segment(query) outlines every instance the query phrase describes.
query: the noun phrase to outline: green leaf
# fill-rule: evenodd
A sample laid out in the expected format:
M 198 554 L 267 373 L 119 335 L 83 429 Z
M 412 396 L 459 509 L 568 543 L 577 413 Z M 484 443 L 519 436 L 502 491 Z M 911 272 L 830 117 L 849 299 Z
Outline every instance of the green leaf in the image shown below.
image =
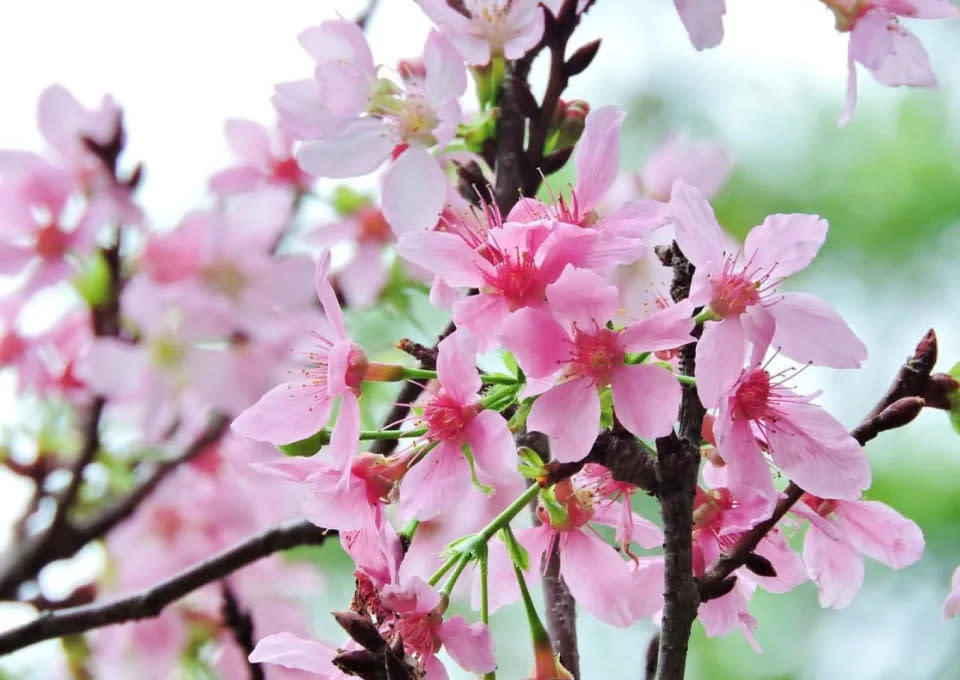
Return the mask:
M 524 571 L 530 570 L 529 552 L 516 540 L 512 532 L 501 531 L 500 535 L 506 546 L 507 553 L 516 567 Z
M 277 446 L 278 449 L 288 456 L 310 456 L 314 454 L 330 442 L 330 432 L 325 428 L 309 437 L 287 444 Z
M 519 432 L 524 428 L 535 398 L 527 398 L 521 402 L 518 408 L 514 414 L 510 419 L 508 423 L 508 428 L 513 432 Z
M 331 202 L 332 206 L 337 213 L 342 216 L 352 215 L 371 204 L 370 197 L 364 194 L 358 192 L 346 185 L 340 185 L 335 188 Z
M 80 260 L 78 264 L 78 272 L 73 281 L 73 286 L 85 301 L 92 307 L 103 305 L 109 298 L 111 286 L 111 275 L 109 267 L 101 251 L 97 249 L 93 254 Z
M 523 477 L 530 479 L 538 479 L 544 471 L 544 463 L 541 457 L 532 449 L 526 446 L 518 448 L 517 454 L 520 459 L 519 471 Z

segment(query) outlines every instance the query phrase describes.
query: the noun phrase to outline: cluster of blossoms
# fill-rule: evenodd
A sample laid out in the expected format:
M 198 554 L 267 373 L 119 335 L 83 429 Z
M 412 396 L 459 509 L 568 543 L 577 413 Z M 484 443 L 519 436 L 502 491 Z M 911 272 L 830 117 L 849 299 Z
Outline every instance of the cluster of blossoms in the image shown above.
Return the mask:
M 58 86 L 41 97 L 39 119 L 50 153 L 0 152 L 0 272 L 15 279 L 1 306 L 0 361 L 15 371 L 20 394 L 66 406 L 92 421 L 83 431 L 67 491 L 50 494 L 56 517 L 28 538 L 40 541 L 84 528 L 134 498 L 146 501 L 117 515 L 104 543 L 111 567 L 95 588 L 113 595 L 148 586 L 275 522 L 300 515 L 337 535 L 357 578 L 351 612 L 337 615 L 352 639 L 337 647 L 311 640 L 305 612 L 291 601 L 320 588 L 316 572 L 300 563 L 272 561 L 249 567 L 171 607 L 153 621 L 102 631 L 89 641 L 90 668 L 144 675 L 190 662 L 228 678 L 242 677 L 246 663 L 266 663 L 266 678 L 349 678 L 373 664 L 397 664 L 428 680 L 448 678 L 441 651 L 470 673 L 493 674 L 498 663 L 488 625 L 489 612 L 522 600 L 532 625 L 537 680 L 571 677 L 537 638 L 540 625 L 528 591 L 553 565 L 582 610 L 613 627 L 664 617 L 665 530 L 634 510 L 637 496 L 658 494 L 656 480 L 626 473 L 603 449 L 610 436 L 629 443 L 634 467 L 655 469 L 659 450 L 682 429 L 681 410 L 698 399 L 705 413 L 696 446 L 701 458 L 689 524 L 693 576 L 704 579 L 762 523 L 776 517 L 723 590 L 701 600 L 697 615 L 710 637 L 740 631 L 755 645 L 749 600 L 757 587 L 779 594 L 812 580 L 823 607 L 847 607 L 863 584 L 863 555 L 899 570 L 920 559 L 925 542 L 918 526 L 879 501 L 866 499 L 872 474 L 860 440 L 792 383 L 800 366 L 857 369 L 868 353 L 854 332 L 825 299 L 783 289 L 786 278 L 810 265 L 826 238 L 828 222 L 812 214 L 771 214 L 739 244 L 720 228 L 709 202 L 731 170 L 719 146 L 670 135 L 637 173 L 620 173 L 621 110 L 556 99 L 553 115 L 543 115 L 541 159 L 573 157 L 577 180 L 567 188 L 505 202 L 492 190 L 502 169 L 494 160 L 507 64 L 558 40 L 549 33 L 577 21 L 593 2 L 513 0 L 419 1 L 435 24 L 418 59 L 378 67 L 361 27 L 342 19 L 304 30 L 299 41 L 315 62 L 313 77 L 276 86 L 277 130 L 236 118 L 225 126 L 237 163 L 209 179 L 216 202 L 165 231 L 151 230 L 134 197 L 141 171 L 120 172 L 124 136 L 120 109 L 109 99 L 89 111 Z M 854 107 L 857 61 L 885 84 L 934 85 L 925 53 L 896 17 L 939 18 L 957 13 L 947 2 L 824 2 L 851 35 L 849 115 Z M 419 367 L 387 362 L 351 332 L 354 313 L 379 301 L 397 277 L 422 287 L 452 321 L 432 349 L 407 341 Z M 52 411 L 29 453 L 10 448 L 6 465 L 43 485 L 51 469 L 71 467 L 48 443 L 65 428 Z M 302 207 L 320 196 L 324 180 L 359 177 L 382 169 L 379 201 L 342 185 L 331 192 L 334 221 L 304 225 Z M 674 2 L 698 50 L 721 41 L 724 2 Z M 385 421 L 377 411 L 375 381 L 417 388 Z M 28 330 L 38 295 L 55 298 L 61 311 L 47 328 Z M 84 506 L 68 507 L 93 463 L 105 480 Z M 468 598 L 478 616 L 449 616 L 450 600 Z M 479 109 L 471 116 L 463 101 L 472 75 Z M 960 575 L 944 611 L 960 612 Z M 584 69 L 597 46 L 565 62 Z M 380 415 L 380 429 L 363 427 Z

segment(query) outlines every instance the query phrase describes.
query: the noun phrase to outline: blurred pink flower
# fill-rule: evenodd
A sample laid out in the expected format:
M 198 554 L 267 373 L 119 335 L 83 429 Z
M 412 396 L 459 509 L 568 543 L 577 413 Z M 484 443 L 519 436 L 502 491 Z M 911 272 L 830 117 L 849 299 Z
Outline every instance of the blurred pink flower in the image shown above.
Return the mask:
M 519 59 L 540 40 L 544 29 L 543 13 L 537 0 L 465 0 L 456 10 L 445 0 L 416 0 L 424 13 L 439 26 L 446 36 L 470 65 L 481 66 L 488 64 L 493 56 L 500 56 L 510 60 Z

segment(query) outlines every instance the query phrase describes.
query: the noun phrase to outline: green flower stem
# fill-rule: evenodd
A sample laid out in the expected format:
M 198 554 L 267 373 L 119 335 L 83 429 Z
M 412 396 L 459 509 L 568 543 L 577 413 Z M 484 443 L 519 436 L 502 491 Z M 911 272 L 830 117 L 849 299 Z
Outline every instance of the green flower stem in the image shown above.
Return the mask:
M 717 321 L 721 319 L 708 305 L 701 310 L 701 312 L 694 317 L 694 321 L 698 324 L 702 324 L 706 321 Z
M 628 353 L 625 357 L 623 362 L 627 365 L 631 365 L 642 364 L 648 359 L 652 352 L 646 351 L 648 352 L 632 353 Z
M 514 571 L 517 579 L 535 648 L 539 642 L 541 645 L 545 642 L 549 645 L 549 635 L 538 615 L 521 570 L 514 564 Z M 512 535 L 511 531 L 508 526 L 503 529 Z
M 481 555 L 480 560 L 481 592 L 481 609 L 480 614 L 481 618 L 481 622 L 489 627 L 489 604 L 488 575 L 488 555 L 485 550 Z M 495 672 L 491 672 L 483 675 L 482 680 L 495 680 L 496 676 Z
M 406 431 L 388 430 L 361 431 L 359 440 L 380 440 L 389 439 L 412 438 L 421 436 L 427 432 L 427 428 L 419 428 Z
M 526 507 L 528 503 L 536 497 L 540 490 L 539 484 L 532 484 L 514 501 L 487 525 L 477 536 L 486 544 L 496 533 L 502 529 L 508 528 L 510 521 Z
M 691 376 L 686 376 L 678 374 L 674 377 L 682 384 L 685 385 L 696 386 L 696 381 L 695 377 Z
M 461 555 L 459 561 L 457 562 L 454 570 L 447 582 L 441 591 L 441 594 L 449 598 L 453 588 L 464 569 L 471 560 L 473 558 L 468 554 Z
M 536 483 L 528 487 L 528 488 L 482 530 L 472 538 L 469 543 L 476 544 L 481 543 L 485 545 L 500 529 L 508 529 L 510 521 L 525 508 L 528 503 L 536 497 L 541 488 Z M 466 548 L 454 554 L 444 562 L 430 578 L 428 582 L 431 586 L 435 586 L 451 568 L 466 555 L 469 561 L 473 557 Z
M 425 380 L 435 379 L 439 376 L 436 371 L 424 369 L 411 368 L 403 367 L 402 379 Z M 481 374 L 481 381 L 486 384 L 503 385 L 513 385 L 517 383 L 517 379 L 511 376 L 500 374 Z

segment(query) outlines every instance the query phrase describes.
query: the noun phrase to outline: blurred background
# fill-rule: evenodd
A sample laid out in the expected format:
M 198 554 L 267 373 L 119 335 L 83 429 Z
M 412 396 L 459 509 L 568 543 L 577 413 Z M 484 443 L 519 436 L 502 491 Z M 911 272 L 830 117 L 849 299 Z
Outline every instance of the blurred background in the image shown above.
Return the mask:
M 869 346 L 871 357 L 858 373 L 807 370 L 802 386 L 823 391 L 821 402 L 847 424 L 854 425 L 878 397 L 927 328 L 938 330 L 943 371 L 960 359 L 960 289 L 956 263 L 960 249 L 960 22 L 908 22 L 927 48 L 942 90 L 913 92 L 882 87 L 861 71 L 860 104 L 850 125 L 837 128 L 846 78 L 846 37 L 834 32 L 832 15 L 817 0 L 730 0 L 723 44 L 705 53 L 694 52 L 673 7 L 667 0 L 597 1 L 573 42 L 575 46 L 602 36 L 603 46 L 591 68 L 572 82 L 564 98 L 585 98 L 595 107 L 612 103 L 628 109 L 622 158 L 623 170 L 637 170 L 666 133 L 677 129 L 722 143 L 736 164 L 732 179 L 714 202 L 722 225 L 740 237 L 771 212 L 806 212 L 822 214 L 832 226 L 820 258 L 792 284 L 829 298 Z M 224 118 L 240 116 L 270 123 L 272 84 L 306 76 L 311 64 L 295 40 L 299 30 L 336 15 L 353 16 L 364 3 L 288 0 L 282 3 L 184 2 L 149 3 L 39 0 L 5 8 L 0 26 L 0 148 L 40 148 L 34 119 L 36 95 L 51 82 L 61 82 L 89 105 L 109 91 L 124 108 L 129 141 L 127 158 L 145 161 L 147 178 L 139 196 L 156 227 L 171 228 L 187 209 L 210 204 L 206 178 L 230 159 L 221 131 Z M 868 446 L 875 481 L 867 497 L 886 502 L 921 525 L 928 543 L 925 559 L 900 573 L 869 564 L 864 589 L 851 606 L 841 611 L 820 609 L 812 582 L 779 597 L 758 592 L 752 603 L 762 656 L 737 635 L 709 640 L 697 629 L 692 644 L 689 678 L 858 679 L 958 677 L 960 622 L 942 620 L 941 605 L 960 554 L 960 440 L 943 414 L 927 410 L 909 428 L 884 435 Z M 616 630 L 582 615 L 579 624 L 584 679 L 640 677 L 652 624 Z M 417 54 L 430 26 L 412 0 L 382 0 L 367 29 L 378 63 Z M 327 591 L 303 595 L 314 604 L 318 635 L 340 639 L 327 611 L 345 606 L 353 587 L 347 559 L 331 548 L 311 557 L 325 564 Z M 507 609 L 492 619 L 502 678 L 525 675 L 532 659 L 520 609 Z M 353 320 L 361 342 L 384 346 L 402 335 L 431 336 L 437 317 L 413 323 L 400 314 L 369 314 Z M 50 644 L 0 661 L 0 677 L 44 678 L 44 659 L 58 651 Z M 0 517 L 14 517 L 22 499 L 8 479 L 2 487 Z M 30 617 L 29 607 L 0 607 L 0 625 Z

